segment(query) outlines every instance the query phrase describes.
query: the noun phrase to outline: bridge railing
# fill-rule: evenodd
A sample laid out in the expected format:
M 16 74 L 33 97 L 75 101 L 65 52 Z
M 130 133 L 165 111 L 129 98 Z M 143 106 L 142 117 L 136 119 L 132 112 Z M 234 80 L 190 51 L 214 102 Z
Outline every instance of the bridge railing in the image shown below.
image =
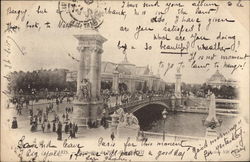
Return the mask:
M 165 136 L 166 139 L 170 139 L 175 141 L 182 140 L 193 140 L 195 141 L 200 140 L 204 140 L 204 137 L 190 136 L 181 135 L 171 134 L 166 133 Z M 151 132 L 145 131 L 141 132 L 143 131 L 140 131 L 140 134 L 145 134 L 143 135 L 147 138 L 161 138 L 163 137 L 163 133 Z
M 142 104 L 146 104 L 154 101 L 160 101 L 168 99 L 170 99 L 166 96 L 154 96 L 150 97 L 147 97 L 141 100 L 134 100 L 133 102 L 133 100 L 127 103 L 121 104 L 123 105 L 117 105 L 112 107 L 111 106 L 109 110 L 111 111 L 109 112 L 114 112 L 116 110 L 120 108 L 127 109 L 125 108 L 131 107 Z

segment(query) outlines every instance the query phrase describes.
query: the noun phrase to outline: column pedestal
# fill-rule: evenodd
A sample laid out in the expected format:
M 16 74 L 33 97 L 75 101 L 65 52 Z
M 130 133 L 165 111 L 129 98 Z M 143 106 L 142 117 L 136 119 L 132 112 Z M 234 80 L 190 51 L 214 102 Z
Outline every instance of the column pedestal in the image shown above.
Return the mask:
M 71 117 L 72 122 L 76 123 L 78 126 L 79 132 L 80 132 L 85 129 L 88 128 L 89 114 L 89 105 L 90 107 L 89 103 L 85 103 L 77 101 L 74 101 L 73 104 L 74 104 L 73 109 L 74 109 L 72 114 Z
M 101 122 L 102 115 L 103 103 L 100 101 L 93 101 L 91 102 L 90 103 L 90 110 L 89 108 L 90 116 L 89 121 L 93 123 L 94 122 L 96 122 L 96 126 L 99 127 Z
M 72 122 L 77 124 L 79 129 L 79 132 L 84 129 L 89 128 L 89 123 L 92 123 L 93 127 L 94 125 L 98 127 L 99 127 L 101 123 L 102 113 L 103 103 L 100 101 L 94 101 L 86 103 L 84 103 L 77 101 L 75 101 L 73 102 L 74 106 L 74 110 L 71 116 L 71 118 Z
M 79 44 L 77 48 L 80 54 L 80 57 L 78 69 L 77 89 L 77 93 L 75 101 L 73 102 L 74 106 L 74 110 L 71 116 L 73 122 L 74 122 L 78 125 L 79 131 L 90 126 L 94 128 L 99 126 L 101 121 L 103 105 L 102 101 L 100 99 L 100 95 L 101 73 L 101 55 L 103 51 L 102 46 L 106 39 L 100 35 L 97 31 L 91 30 L 87 30 L 78 35 L 74 35 L 78 40 Z
M 213 129 L 209 128 L 206 128 L 206 132 L 205 137 L 212 138 L 217 137 L 217 131 Z

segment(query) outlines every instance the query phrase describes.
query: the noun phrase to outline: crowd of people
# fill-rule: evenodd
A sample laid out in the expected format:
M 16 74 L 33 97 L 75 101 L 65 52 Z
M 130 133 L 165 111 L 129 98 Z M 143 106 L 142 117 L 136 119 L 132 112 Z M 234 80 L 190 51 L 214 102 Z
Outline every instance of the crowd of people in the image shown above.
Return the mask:
M 31 106 L 28 101 L 27 103 L 21 101 L 20 99 L 16 101 L 15 106 L 17 113 L 18 116 L 21 116 L 24 105 L 25 104 L 28 111 L 29 118 L 30 130 L 31 132 L 35 132 L 40 131 L 44 133 L 50 133 L 52 132 L 57 133 L 58 138 L 56 139 L 61 140 L 62 138 L 62 133 L 69 134 L 68 138 L 76 138 L 76 135 L 78 131 L 78 125 L 70 120 L 70 114 L 73 113 L 73 106 L 70 105 L 71 101 L 68 97 L 67 99 L 67 103 L 63 113 L 61 117 L 59 117 L 59 104 L 61 103 L 60 98 L 56 98 L 54 104 L 52 99 L 48 99 L 48 102 L 45 107 L 41 108 L 42 107 L 38 108 L 35 109 L 33 104 L 33 102 Z M 18 128 L 17 117 L 13 117 L 11 128 L 14 129 Z
M 55 98 L 55 102 L 53 102 L 53 98 L 48 97 L 47 100 L 48 102 L 45 107 L 41 108 L 34 109 L 33 102 L 31 107 L 31 104 L 25 100 L 19 99 L 16 102 L 16 107 L 17 115 L 22 115 L 22 111 L 25 104 L 28 111 L 30 120 L 30 131 L 35 132 L 40 131 L 44 133 L 57 133 L 58 140 L 62 140 L 62 133 L 68 134 L 68 138 L 75 138 L 78 131 L 78 125 L 70 120 L 70 114 L 74 113 L 73 107 L 71 104 L 71 99 L 68 97 L 59 97 Z M 141 91 L 137 91 L 133 93 L 127 92 L 129 91 L 124 91 L 120 93 L 113 93 L 109 90 L 105 90 L 105 92 L 101 93 L 101 97 L 104 103 L 103 116 L 100 123 L 105 129 L 109 127 L 108 120 L 110 120 L 109 112 L 109 108 L 133 102 L 142 100 L 146 98 L 151 98 L 155 96 L 161 96 L 166 95 L 166 93 L 160 92 L 149 91 L 146 93 L 142 93 Z M 62 102 L 63 99 L 66 99 L 66 105 L 67 105 L 63 111 L 59 113 L 59 106 Z M 90 128 L 95 128 L 99 126 L 97 122 L 90 121 L 87 123 Z M 18 127 L 16 116 L 12 123 L 12 128 L 14 129 Z
M 152 97 L 159 96 L 169 96 L 171 95 L 162 91 L 149 91 L 146 93 L 144 93 L 140 91 L 138 91 L 131 93 L 127 91 L 124 91 L 120 93 L 112 93 L 112 91 L 108 90 L 106 90 L 101 93 L 104 103 L 105 104 L 106 104 L 108 108 L 121 105 L 127 104 L 132 102 L 139 101 L 143 100 L 147 98 L 151 99 Z

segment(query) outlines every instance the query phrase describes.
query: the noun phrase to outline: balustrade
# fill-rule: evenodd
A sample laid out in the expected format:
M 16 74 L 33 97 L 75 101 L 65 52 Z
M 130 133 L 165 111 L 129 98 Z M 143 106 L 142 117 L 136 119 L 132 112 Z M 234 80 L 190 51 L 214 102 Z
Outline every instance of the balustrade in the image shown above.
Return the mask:
M 145 98 L 142 100 L 133 100 L 127 103 L 121 104 L 123 105 L 119 105 L 112 107 L 110 107 L 110 112 L 114 112 L 116 110 L 120 108 L 125 109 L 129 109 L 127 108 L 133 107 L 137 105 L 146 104 L 151 102 L 160 101 L 166 101 L 167 99 L 170 100 L 168 97 L 166 100 L 166 96 L 152 96 L 151 98 L 149 97 Z

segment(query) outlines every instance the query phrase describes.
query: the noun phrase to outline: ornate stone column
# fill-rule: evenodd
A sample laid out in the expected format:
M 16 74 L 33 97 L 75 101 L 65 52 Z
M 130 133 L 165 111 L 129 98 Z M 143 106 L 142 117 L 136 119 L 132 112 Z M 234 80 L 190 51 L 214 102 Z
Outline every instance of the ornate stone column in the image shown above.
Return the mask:
M 130 76 L 128 82 L 128 89 L 130 93 L 133 93 L 135 90 L 135 79 L 134 78 Z
M 181 98 L 181 75 L 179 71 L 176 73 L 175 91 L 175 97 L 177 98 Z
M 98 32 L 91 30 L 88 31 L 86 31 L 86 34 L 75 35 L 79 42 L 78 46 L 77 48 L 80 54 L 79 67 L 78 65 L 77 88 L 77 95 L 74 101 L 74 113 L 72 114 L 72 118 L 73 122 L 77 123 L 80 128 L 89 126 L 87 124 L 89 121 L 93 123 L 97 123 L 97 120 L 100 120 L 103 106 L 102 107 L 102 102 L 100 99 L 100 95 L 101 73 L 101 55 L 103 51 L 102 48 L 102 44 L 107 40 L 98 33 Z
M 151 76 L 147 77 L 149 78 L 148 81 L 148 87 L 150 91 L 153 90 L 153 77 Z
M 181 75 L 180 70 L 177 70 L 176 76 L 175 91 L 175 95 L 177 102 L 176 104 L 178 105 L 176 105 L 178 108 L 181 104 Z
M 156 91 L 159 91 L 160 87 L 160 78 L 157 78 L 156 83 L 157 84 L 156 87 Z

